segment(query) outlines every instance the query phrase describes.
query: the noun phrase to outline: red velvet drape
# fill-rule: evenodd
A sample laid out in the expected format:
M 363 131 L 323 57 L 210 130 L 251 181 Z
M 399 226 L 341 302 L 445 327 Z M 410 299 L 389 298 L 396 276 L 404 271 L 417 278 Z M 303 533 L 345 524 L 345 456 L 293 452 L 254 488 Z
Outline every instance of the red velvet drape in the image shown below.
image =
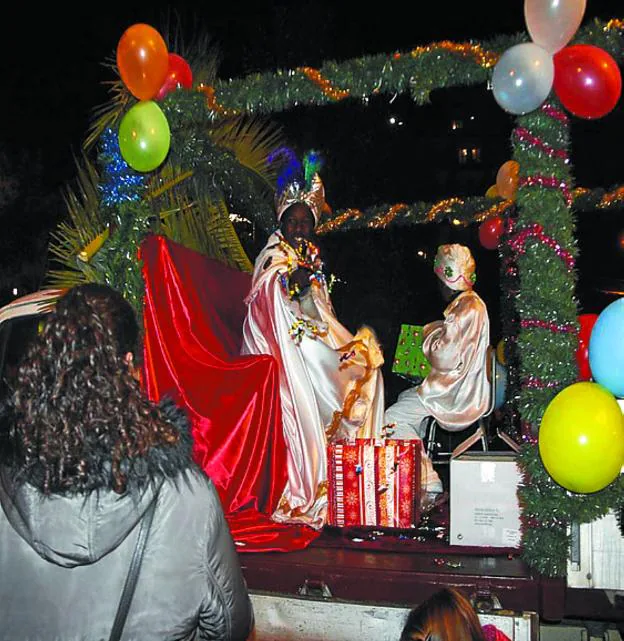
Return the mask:
M 318 535 L 306 526 L 284 526 L 271 521 L 269 516 L 275 508 L 286 483 L 286 458 L 282 427 L 277 364 L 271 356 L 239 356 L 245 310 L 244 300 L 251 283 L 250 275 L 230 268 L 161 236 L 148 236 L 140 250 L 145 285 L 144 326 L 144 378 L 147 395 L 156 402 L 166 394 L 186 409 L 192 424 L 195 459 L 216 485 L 234 538 L 240 552 L 267 551 L 288 551 L 305 547 Z

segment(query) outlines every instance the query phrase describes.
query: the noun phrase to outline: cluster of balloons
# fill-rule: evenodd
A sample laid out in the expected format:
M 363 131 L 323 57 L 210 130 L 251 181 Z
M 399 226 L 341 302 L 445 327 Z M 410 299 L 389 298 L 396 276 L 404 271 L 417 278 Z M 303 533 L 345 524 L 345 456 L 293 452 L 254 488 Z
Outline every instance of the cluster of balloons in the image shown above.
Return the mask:
M 525 0 L 524 7 L 525 20 L 531 41 L 513 46 L 503 53 L 493 71 L 492 86 L 494 98 L 505 111 L 518 115 L 529 113 L 541 105 L 553 89 L 564 107 L 576 116 L 589 119 L 599 118 L 610 112 L 618 102 L 621 92 L 621 75 L 617 64 L 609 54 L 601 48 L 590 45 L 580 45 L 566 46 L 579 28 L 585 12 L 586 0 Z
M 568 490 L 579 493 L 592 493 L 603 489 L 618 477 L 624 465 L 624 415 L 617 398 L 624 398 L 624 297 L 608 305 L 599 315 L 587 314 L 579 316 L 580 327 L 579 342 L 576 356 L 579 364 L 579 381 L 567 387 L 554 397 L 543 416 L 539 433 L 539 450 L 544 466 L 554 481 Z
M 170 149 L 170 128 L 166 117 L 157 102 L 179 87 L 192 88 L 192 72 L 187 62 L 177 54 L 169 53 L 165 41 L 157 30 L 146 24 L 138 23 L 128 28 L 123 34 L 119 41 L 116 54 L 117 64 L 121 78 L 127 89 L 140 101 L 131 107 L 121 120 L 118 135 L 121 154 L 130 167 L 140 172 L 154 171 L 165 159 Z
M 486 197 L 494 198 L 499 197 L 509 200 L 514 200 L 517 192 L 519 179 L 519 163 L 513 160 L 509 160 L 502 164 L 497 173 L 496 179 L 496 183 L 486 190 Z M 501 235 L 504 228 L 504 220 L 499 216 L 494 216 L 484 221 L 480 224 L 478 232 L 481 245 L 488 249 L 496 249 L 499 244 Z

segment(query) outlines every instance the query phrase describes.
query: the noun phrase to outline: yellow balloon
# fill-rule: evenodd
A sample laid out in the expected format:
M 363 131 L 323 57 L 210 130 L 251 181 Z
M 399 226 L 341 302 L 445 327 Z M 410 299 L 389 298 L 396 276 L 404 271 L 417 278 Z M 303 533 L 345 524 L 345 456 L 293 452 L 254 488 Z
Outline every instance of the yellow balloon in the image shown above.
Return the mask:
M 497 188 L 496 183 L 488 188 L 485 194 L 486 197 L 491 198 L 495 198 L 499 197 L 498 189 Z
M 505 352 L 504 353 L 505 344 L 504 339 L 501 339 L 498 343 L 496 348 L 496 352 L 497 360 L 503 365 L 507 364 L 506 363 Z
M 592 493 L 603 489 L 618 477 L 624 463 L 624 418 L 615 396 L 599 384 L 591 382 L 580 382 L 568 386 L 553 398 L 543 416 L 539 432 L 538 445 L 541 458 L 545 468 L 554 481 L 566 489 L 578 493 Z

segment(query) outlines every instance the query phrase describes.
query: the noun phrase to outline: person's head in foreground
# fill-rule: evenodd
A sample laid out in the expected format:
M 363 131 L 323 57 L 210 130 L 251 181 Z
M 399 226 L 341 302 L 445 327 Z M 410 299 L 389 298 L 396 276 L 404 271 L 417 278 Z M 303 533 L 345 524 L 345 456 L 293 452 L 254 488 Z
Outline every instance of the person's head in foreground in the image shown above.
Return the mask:
M 469 600 L 458 591 L 451 588 L 445 588 L 436 593 L 409 613 L 408 617 L 403 629 L 400 641 L 485 641 L 482 629 L 477 615 Z
M 473 288 L 476 281 L 475 265 L 475 261 L 468 247 L 458 244 L 439 245 L 434 262 L 434 271 L 443 287 L 443 294 L 446 299 L 451 298 L 459 293 Z
M 137 473 L 135 461 L 140 458 L 153 459 L 157 452 L 177 444 L 180 433 L 141 392 L 134 367 L 134 360 L 139 348 L 139 327 L 132 307 L 118 292 L 105 285 L 89 284 L 75 287 L 60 299 L 20 365 L 11 401 L 14 417 L 8 436 L 11 447 L 11 464 L 21 470 L 19 474 L 46 494 L 84 492 L 105 487 L 123 494 L 129 477 L 140 479 L 146 475 Z

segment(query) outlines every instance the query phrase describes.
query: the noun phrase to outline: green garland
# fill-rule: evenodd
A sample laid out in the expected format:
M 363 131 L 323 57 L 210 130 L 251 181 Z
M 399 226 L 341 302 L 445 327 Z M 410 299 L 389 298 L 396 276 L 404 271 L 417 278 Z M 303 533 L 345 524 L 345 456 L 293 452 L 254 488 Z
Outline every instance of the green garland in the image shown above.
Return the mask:
M 447 221 L 459 225 L 467 225 L 481 222 L 493 216 L 508 216 L 510 211 L 515 209 L 515 202 L 485 197 L 448 198 L 435 203 L 417 202 L 410 204 L 388 204 L 374 205 L 361 210 L 348 208 L 338 210 L 320 224 L 316 232 L 320 235 L 364 229 L 383 228 L 398 225 L 408 226 Z M 620 212 L 624 207 L 624 186 L 615 186 L 608 190 L 601 188 L 583 190 L 574 194 L 573 211 L 578 214 L 599 210 Z
M 314 73 L 302 68 L 255 74 L 242 78 L 216 81 L 214 87 L 214 102 L 211 106 L 216 116 L 245 112 L 263 114 L 279 112 L 298 106 L 322 106 L 346 99 L 366 100 L 378 94 L 410 93 L 417 104 L 427 104 L 431 90 L 452 87 L 485 84 L 490 78 L 495 59 L 511 46 L 529 40 L 527 33 L 521 33 L 511 36 L 500 37 L 480 44 L 475 42 L 461 44 L 439 43 L 417 48 L 412 52 L 366 56 L 341 62 L 326 62 Z M 572 43 L 590 44 L 603 48 L 619 62 L 624 58 L 624 52 L 620 30 L 623 26 L 595 20 L 578 30 Z

